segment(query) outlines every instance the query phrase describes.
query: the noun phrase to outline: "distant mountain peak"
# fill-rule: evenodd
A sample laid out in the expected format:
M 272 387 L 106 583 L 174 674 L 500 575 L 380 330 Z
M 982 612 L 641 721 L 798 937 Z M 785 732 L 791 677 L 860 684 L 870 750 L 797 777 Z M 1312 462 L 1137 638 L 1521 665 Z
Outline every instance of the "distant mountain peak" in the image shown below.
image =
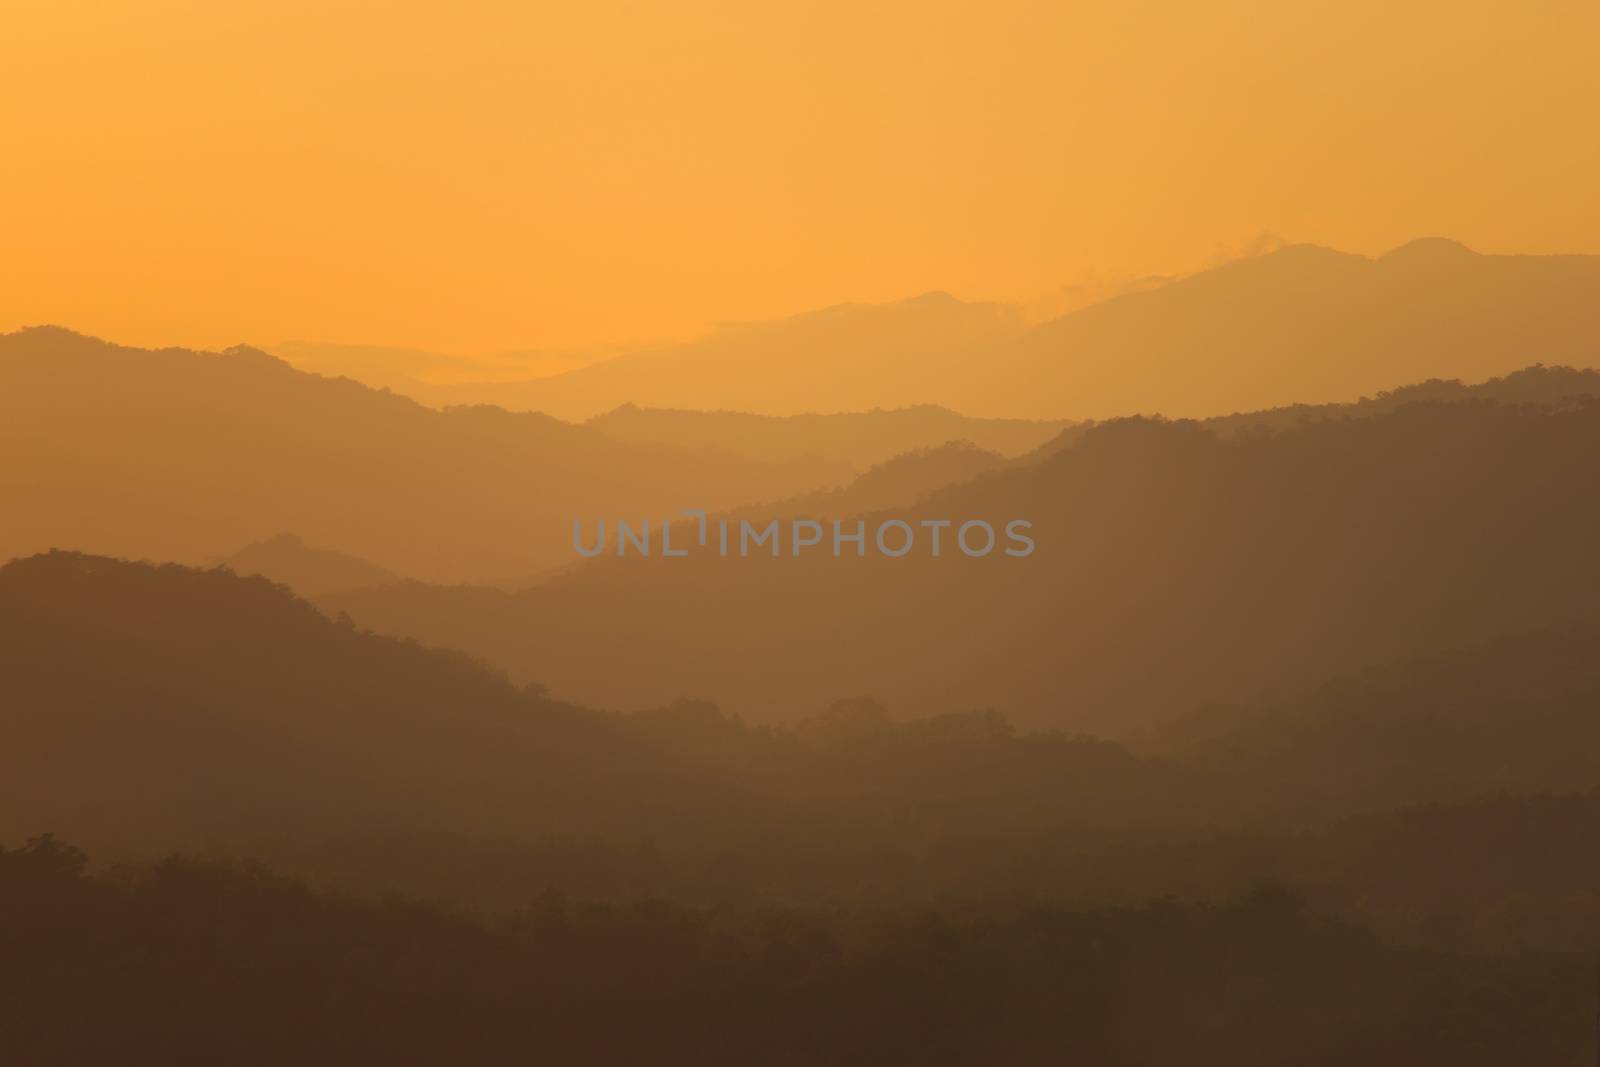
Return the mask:
M 1241 279 L 1250 280 L 1279 277 L 1286 273 L 1332 270 L 1347 273 L 1370 267 L 1370 261 L 1365 257 L 1312 243 L 1292 243 L 1255 255 L 1234 259 L 1212 268 L 1189 275 L 1170 284 L 1131 294 L 1147 298 L 1163 293 L 1182 292 L 1185 286 L 1207 286 L 1223 280 L 1237 285 Z M 1115 300 L 1099 304 L 1093 304 L 1083 310 L 1116 306 Z
M 1350 253 L 1318 244 L 1306 242 L 1286 244 L 1257 256 L 1234 261 L 1233 263 L 1301 261 L 1347 261 L 1360 258 Z
M 52 324 L 41 324 L 21 327 L 13 333 L 0 335 L 24 344 L 47 345 L 57 351 L 83 352 L 110 346 L 99 338 L 63 326 Z
M 298 534 L 281 532 L 264 540 L 248 545 L 232 555 L 215 561 L 240 575 L 259 574 L 274 582 L 288 586 L 303 596 L 313 596 L 365 587 L 384 585 L 401 580 L 394 572 L 362 558 L 345 553 L 310 546 Z
M 23 335 L 31 335 L 37 337 L 58 337 L 84 339 L 92 339 L 87 335 L 63 326 L 52 324 L 40 324 L 20 327 L 16 332 Z
M 1460 242 L 1445 237 L 1424 237 L 1412 240 L 1391 250 L 1380 257 L 1380 262 L 1408 261 L 1413 262 L 1435 262 L 1477 256 L 1476 252 Z
M 259 366 L 268 366 L 295 373 L 305 373 L 296 371 L 292 364 L 259 348 L 245 344 L 236 344 L 222 351 L 220 355 Z

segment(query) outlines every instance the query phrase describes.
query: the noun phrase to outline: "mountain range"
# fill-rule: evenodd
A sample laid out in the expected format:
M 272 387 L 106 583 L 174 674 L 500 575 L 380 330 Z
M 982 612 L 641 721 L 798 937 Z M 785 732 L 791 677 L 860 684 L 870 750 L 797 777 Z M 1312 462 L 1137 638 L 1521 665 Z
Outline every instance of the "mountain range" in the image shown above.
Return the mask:
M 231 555 L 217 558 L 213 563 L 243 576 L 259 575 L 308 597 L 346 591 L 371 586 L 392 584 L 403 580 L 393 572 L 354 555 L 309 546 L 295 534 L 284 533 L 246 546 Z
M 723 508 L 768 503 L 845 485 L 859 472 L 899 454 L 968 438 L 1015 456 L 1060 433 L 1060 422 L 969 419 L 942 408 L 914 408 L 796 419 L 680 411 L 617 410 L 586 425 L 485 406 L 436 410 L 384 389 L 301 371 L 259 350 L 239 346 L 224 353 L 126 348 L 50 326 L 0 336 L 0 486 L 12 507 L 0 534 L 0 560 L 62 545 L 136 557 L 197 562 L 223 557 L 288 529 L 323 551 L 339 551 L 398 574 L 441 581 L 520 581 L 571 559 L 570 522 L 598 517 L 660 520 L 686 507 Z
M 1594 617 L 1600 508 L 1589 488 L 1600 476 L 1600 414 L 1593 374 L 1534 369 L 1502 382 L 1512 397 L 1527 392 L 1526 378 L 1563 382 L 1570 394 L 1551 404 L 1499 403 L 1488 390 L 1440 388 L 1459 399 L 1401 403 L 1370 414 L 1358 404 L 1343 415 L 1281 419 L 1267 412 L 1258 426 L 1123 419 L 1072 432 L 1068 443 L 929 494 L 887 516 L 908 521 L 1030 521 L 1037 550 L 1029 557 L 930 555 L 928 543 L 907 558 L 833 556 L 826 544 L 800 555 L 719 556 L 714 547 L 673 560 L 607 553 L 520 593 L 395 585 L 325 598 L 323 604 L 377 629 L 471 652 L 571 699 L 613 707 L 643 707 L 682 697 L 709 698 L 747 715 L 785 718 L 843 695 L 862 694 L 931 712 L 990 705 L 1025 722 L 1128 735 L 1200 702 L 1262 699 L 1366 663 L 1489 638 L 1507 630 Z M 853 516 L 804 509 L 824 523 Z
M 1112 902 L 1122 894 L 1228 894 L 1251 882 L 1288 878 L 1331 908 L 1410 938 L 1440 900 L 1479 911 L 1485 941 L 1558 949 L 1593 912 L 1585 891 L 1600 873 L 1587 842 L 1600 822 L 1600 797 L 1584 793 L 1600 771 L 1593 706 L 1600 684 L 1600 631 L 1591 626 L 1535 628 L 1421 657 L 1377 663 L 1273 703 L 1201 708 L 1137 748 L 1053 731 L 1023 732 L 993 711 L 895 714 L 868 699 L 834 701 L 779 729 L 746 723 L 707 704 L 681 702 L 627 715 L 563 704 L 459 655 L 361 631 L 258 577 L 55 552 L 0 566 L 0 669 L 8 684 L 0 715 L 0 839 L 48 828 L 121 856 L 175 848 L 244 851 L 331 885 L 510 908 L 555 885 L 586 899 L 639 894 L 708 902 L 915 901 L 955 893 L 1024 892 Z
M 725 326 L 698 340 L 647 348 L 528 378 L 420 386 L 412 393 L 430 404 L 486 403 L 586 420 L 627 404 L 648 408 L 721 410 L 772 415 L 849 412 L 926 402 L 971 415 L 1040 419 L 1094 419 L 1141 414 L 1198 417 L 1315 401 L 1349 401 L 1403 381 L 1500 375 L 1535 362 L 1600 366 L 1600 257 L 1484 255 L 1444 238 L 1415 240 L 1374 259 L 1312 245 L 1290 245 L 1183 277 L 1148 281 L 1039 323 L 1011 305 L 965 302 L 938 291 L 888 305 L 845 304 L 773 321 Z
M 397 573 L 440 581 L 485 580 L 539 571 L 570 556 L 571 520 L 598 514 L 657 519 L 686 506 L 727 507 L 841 485 L 854 473 L 850 464 L 816 457 L 765 462 L 706 447 L 630 443 L 543 415 L 482 407 L 439 411 L 353 381 L 310 375 L 256 349 L 236 348 L 223 353 L 124 348 L 58 328 L 40 327 L 0 336 L 0 488 L 9 510 L 0 530 L 0 559 L 63 546 L 152 559 L 201 562 L 289 529 L 317 546 L 356 555 Z
M 827 415 L 767 416 L 728 411 L 700 411 L 642 408 L 628 404 L 587 420 L 585 424 L 621 441 L 699 447 L 714 447 L 758 459 L 774 461 L 812 457 L 845 460 L 861 470 L 906 453 L 959 441 L 1005 456 L 1018 456 L 1051 441 L 1071 424 L 1063 420 L 986 419 L 964 416 L 947 408 L 930 405 Z

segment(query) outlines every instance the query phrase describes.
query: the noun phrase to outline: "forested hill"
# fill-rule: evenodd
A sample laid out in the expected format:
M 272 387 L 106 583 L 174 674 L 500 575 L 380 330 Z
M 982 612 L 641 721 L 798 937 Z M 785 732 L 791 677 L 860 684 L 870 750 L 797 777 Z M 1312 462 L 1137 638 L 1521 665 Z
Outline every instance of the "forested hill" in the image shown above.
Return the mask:
M 752 717 L 791 718 L 851 692 L 873 694 L 893 706 L 942 711 L 990 705 L 1024 723 L 1127 735 L 1208 702 L 1257 702 L 1366 665 L 1563 622 L 1596 620 L 1600 582 L 1600 403 L 1580 396 L 1550 407 L 1472 400 L 1407 404 L 1368 416 L 1299 421 L 1286 428 L 1224 435 L 1197 423 L 1136 419 L 1100 424 L 1062 451 L 928 495 L 916 505 L 867 520 L 1029 522 L 1038 549 L 1029 557 L 933 555 L 928 535 L 905 559 L 818 549 L 741 557 L 706 551 L 673 560 L 608 554 L 512 597 L 411 586 L 329 598 L 323 603 L 377 629 L 471 652 L 571 699 L 614 707 L 646 707 L 687 695 L 710 699 Z
M 1276 705 L 1202 710 L 1146 755 L 1091 737 L 1021 730 L 982 707 L 942 715 L 855 698 L 831 702 L 783 729 L 754 726 L 689 701 L 627 716 L 559 704 L 462 657 L 359 631 L 259 578 L 55 552 L 0 567 L 0 671 L 3 675 L 0 840 L 49 831 L 135 853 L 210 843 L 274 858 L 329 881 L 507 904 L 543 885 L 604 896 L 641 893 L 702 901 L 900 900 L 1010 888 L 1079 896 L 1231 890 L 1243 879 L 1302 876 L 1346 900 L 1346 888 L 1381 877 L 1363 841 L 1410 838 L 1423 823 L 1392 810 L 1426 804 L 1480 804 L 1503 795 L 1580 794 L 1600 783 L 1594 709 L 1600 686 L 1600 631 L 1550 629 L 1427 658 L 1382 665 Z M 1509 818 L 1560 850 L 1600 819 L 1592 804 L 1577 811 L 1479 809 L 1457 821 L 1489 831 Z M 1575 921 L 1585 913 L 1571 891 L 1595 876 L 1575 869 L 1534 877 L 1523 893 L 1550 893 L 1549 907 Z M 1304 832 L 1352 814 L 1386 821 L 1387 829 L 1303 839 Z M 1493 895 L 1495 864 L 1492 856 L 1464 869 L 1461 891 Z

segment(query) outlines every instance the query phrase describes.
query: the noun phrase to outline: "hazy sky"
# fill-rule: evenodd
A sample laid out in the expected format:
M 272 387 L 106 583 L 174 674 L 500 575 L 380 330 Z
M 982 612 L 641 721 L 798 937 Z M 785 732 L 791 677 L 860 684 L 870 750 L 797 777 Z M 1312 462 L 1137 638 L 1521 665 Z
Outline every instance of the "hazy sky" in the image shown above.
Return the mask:
M 969 298 L 1034 300 L 1091 272 L 1112 277 L 1200 268 L 1264 231 L 1373 254 L 1424 233 L 1454 236 L 1483 251 L 1600 251 L 1600 3 L 1402 0 L 1116 0 L 1056 3 L 847 0 L 547 4 L 536 0 L 0 0 L 0 329 L 51 321 L 128 342 L 216 346 L 297 338 L 423 346 L 458 352 L 684 336 L 714 320 L 769 317 L 845 300 L 888 300 L 939 287 Z

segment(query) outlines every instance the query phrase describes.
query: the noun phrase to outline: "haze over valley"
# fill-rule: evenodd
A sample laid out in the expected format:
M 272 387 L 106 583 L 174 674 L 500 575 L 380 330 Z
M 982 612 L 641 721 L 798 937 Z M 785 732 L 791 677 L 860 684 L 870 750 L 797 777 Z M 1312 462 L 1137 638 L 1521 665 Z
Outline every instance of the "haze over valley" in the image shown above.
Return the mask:
M 2 1067 L 1154 1067 L 1573 1067 L 1600 1062 L 1600 197 L 1599 4 L 1251 3 L 820 0 L 806 4 L 273 0 L 20 3 L 0 14 L 0 1059 Z

